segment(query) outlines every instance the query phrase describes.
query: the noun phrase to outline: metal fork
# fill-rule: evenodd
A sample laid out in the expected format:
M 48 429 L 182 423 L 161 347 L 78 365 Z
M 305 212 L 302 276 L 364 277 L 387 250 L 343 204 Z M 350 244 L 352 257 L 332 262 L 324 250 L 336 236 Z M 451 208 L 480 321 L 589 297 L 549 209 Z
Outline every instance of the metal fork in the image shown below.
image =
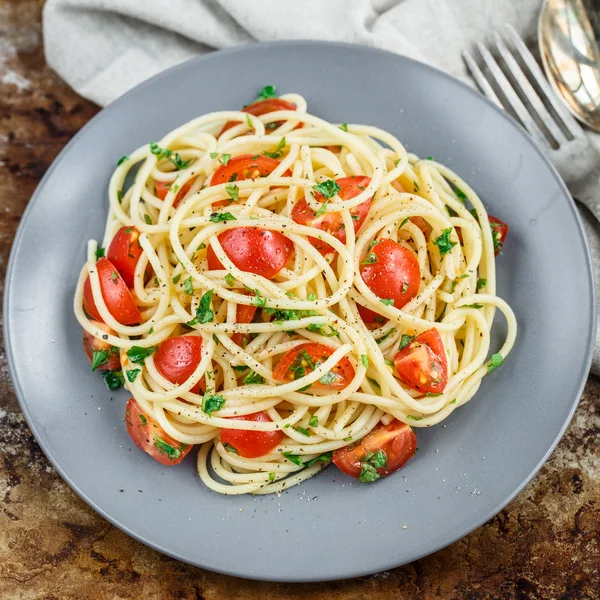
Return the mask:
M 470 53 L 464 51 L 463 56 L 468 68 L 481 91 L 501 108 L 513 114 L 534 139 L 557 169 L 572 195 L 588 207 L 600 222 L 600 155 L 587 138 L 581 127 L 571 115 L 551 89 L 535 59 L 513 27 L 507 24 L 504 29 L 506 37 L 512 47 L 512 51 L 502 37 L 497 32 L 492 37 L 499 59 L 482 43 L 475 44 L 488 74 L 488 78 Z M 519 57 L 526 70 L 518 63 Z M 537 91 L 532 83 L 537 84 Z M 501 66 L 503 62 L 505 71 Z

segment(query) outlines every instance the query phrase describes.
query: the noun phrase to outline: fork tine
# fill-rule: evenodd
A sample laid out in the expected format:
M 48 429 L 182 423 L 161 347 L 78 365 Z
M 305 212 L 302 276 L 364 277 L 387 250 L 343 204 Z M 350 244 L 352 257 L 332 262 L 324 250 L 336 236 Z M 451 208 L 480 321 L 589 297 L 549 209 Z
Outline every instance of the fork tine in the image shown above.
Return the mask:
M 508 80 L 488 49 L 482 43 L 478 42 L 477 46 L 482 57 L 490 72 L 523 125 L 540 146 L 550 148 L 548 141 L 531 116 Z
M 527 47 L 514 28 L 509 24 L 505 24 L 505 29 L 509 38 L 525 63 L 531 74 L 553 108 L 560 117 L 567 129 L 573 137 L 580 137 L 584 134 L 581 127 L 565 107 L 557 96 L 551 89 L 539 65 Z
M 493 38 L 496 46 L 506 65 L 526 98 L 537 114 L 543 124 L 558 143 L 561 145 L 567 142 L 567 138 L 558 126 L 540 99 L 515 59 L 498 33 L 494 33 Z
M 468 52 L 464 51 L 462 54 L 464 60 L 470 72 L 481 91 L 486 96 L 500 108 L 504 110 L 504 108 L 498 97 L 474 59 Z

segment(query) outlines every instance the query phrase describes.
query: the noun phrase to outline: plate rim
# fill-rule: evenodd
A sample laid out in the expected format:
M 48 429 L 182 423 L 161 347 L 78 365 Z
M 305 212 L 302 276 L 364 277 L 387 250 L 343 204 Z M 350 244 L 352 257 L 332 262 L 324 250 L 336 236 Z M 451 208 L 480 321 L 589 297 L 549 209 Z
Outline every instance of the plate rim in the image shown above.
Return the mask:
M 101 110 L 80 129 L 61 150 L 41 179 L 25 208 L 12 243 L 5 279 L 5 287 L 3 297 L 4 341 L 9 373 L 18 403 L 28 425 L 43 453 L 69 487 L 93 510 L 116 527 L 131 537 L 160 553 L 190 565 L 233 577 L 261 581 L 300 583 L 333 581 L 365 576 L 403 566 L 391 559 L 379 570 L 352 568 L 340 576 L 332 575 L 325 577 L 258 577 L 246 572 L 204 564 L 179 555 L 176 551 L 167 550 L 141 534 L 137 533 L 113 517 L 83 492 L 75 481 L 70 478 L 47 448 L 31 413 L 20 381 L 16 376 L 15 358 L 12 345 L 11 316 L 10 292 L 13 286 L 15 266 L 20 247 L 30 216 L 39 200 L 46 182 L 65 157 L 67 153 L 96 121 L 109 116 L 131 94 L 174 72 L 188 68 L 193 63 L 210 62 L 215 55 L 237 54 L 255 48 L 270 48 L 282 46 L 301 48 L 309 46 L 338 47 L 367 53 L 387 55 L 400 62 L 408 63 L 442 77 L 485 103 L 504 119 L 508 127 L 516 128 L 528 145 L 532 147 L 549 169 L 566 199 L 569 209 L 574 217 L 585 254 L 585 265 L 591 290 L 591 322 L 587 342 L 586 358 L 583 362 L 576 394 L 564 423 L 549 448 L 521 484 L 510 494 L 496 505 L 482 518 L 471 524 L 461 535 L 453 535 L 414 557 L 409 564 L 449 546 L 470 534 L 499 513 L 529 484 L 549 458 L 562 438 L 575 413 L 588 378 L 592 360 L 598 324 L 598 313 L 596 283 L 590 248 L 577 207 L 567 187 L 554 166 L 522 126 L 512 117 L 465 82 L 431 65 L 394 52 L 359 44 L 322 40 L 279 40 L 263 42 L 256 42 L 210 52 L 184 61 L 156 74 L 130 89 Z

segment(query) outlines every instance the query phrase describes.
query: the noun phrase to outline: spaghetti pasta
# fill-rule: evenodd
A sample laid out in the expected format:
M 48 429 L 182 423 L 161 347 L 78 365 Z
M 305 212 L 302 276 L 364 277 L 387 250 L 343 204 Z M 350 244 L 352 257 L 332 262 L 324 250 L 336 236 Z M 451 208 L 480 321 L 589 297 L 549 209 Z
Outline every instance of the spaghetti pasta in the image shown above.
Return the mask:
M 74 296 L 74 313 L 86 333 L 93 368 L 103 369 L 109 386 L 122 382 L 136 400 L 128 405 L 127 426 L 138 445 L 166 464 L 178 462 L 194 444 L 200 446 L 197 461 L 199 477 L 212 490 L 226 494 L 267 494 L 301 483 L 324 468 L 341 449 L 356 453 L 361 481 L 372 481 L 393 471 L 415 453 L 411 429 L 435 425 L 473 398 L 486 374 L 501 364 L 515 342 L 517 324 L 510 306 L 496 295 L 495 251 L 507 235 L 501 222 L 489 217 L 480 199 L 464 180 L 440 163 L 410 154 L 394 136 L 373 126 L 332 124 L 308 113 L 305 99 L 295 93 L 276 98 L 271 87 L 264 89 L 259 100 L 242 111 L 222 111 L 201 116 L 174 130 L 157 143 L 144 145 L 120 161 L 109 183 L 109 212 L 102 246 L 91 240 Z M 393 465 L 393 450 L 359 445 L 379 430 L 402 432 L 410 453 Z M 490 328 L 497 308 L 507 320 L 507 336 L 500 350 L 490 357 Z M 108 370 L 113 355 L 120 357 L 120 368 Z

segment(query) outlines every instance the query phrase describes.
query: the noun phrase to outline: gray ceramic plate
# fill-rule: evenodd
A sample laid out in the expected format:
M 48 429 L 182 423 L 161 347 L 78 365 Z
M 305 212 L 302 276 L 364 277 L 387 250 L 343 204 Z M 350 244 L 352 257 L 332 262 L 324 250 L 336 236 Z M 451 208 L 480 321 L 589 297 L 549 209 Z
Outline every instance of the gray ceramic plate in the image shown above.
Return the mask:
M 497 513 L 536 473 L 558 441 L 574 411 L 589 368 L 595 320 L 590 260 L 574 205 L 559 177 L 520 128 L 476 93 L 442 73 L 399 56 L 356 46 L 307 42 L 263 44 L 217 53 L 180 65 L 135 88 L 99 114 L 69 144 L 43 179 L 24 216 L 12 253 L 5 300 L 6 335 L 11 371 L 23 412 L 40 445 L 65 480 L 100 514 L 137 539 L 173 557 L 216 571 L 257 579 L 305 581 L 345 578 L 384 570 L 421 557 L 457 540 Z M 371 485 L 360 484 L 331 467 L 315 478 L 277 497 L 226 497 L 207 491 L 196 476 L 193 455 L 178 467 L 164 468 L 134 447 L 122 423 L 126 392 L 109 393 L 100 377 L 92 373 L 81 349 L 81 331 L 72 314 L 72 296 L 88 239 L 103 236 L 108 180 L 119 157 L 200 114 L 243 106 L 267 84 L 276 84 L 280 92 L 298 91 L 307 98 L 311 112 L 331 121 L 365 123 L 387 129 L 420 156 L 432 155 L 468 179 L 492 212 L 512 227 L 504 254 L 498 260 L 498 291 L 514 308 L 520 327 L 517 345 L 506 364 L 485 379 L 475 399 L 438 427 L 418 432 L 419 455 L 397 474 Z M 504 336 L 505 326 L 500 319 L 493 330 L 496 346 Z

